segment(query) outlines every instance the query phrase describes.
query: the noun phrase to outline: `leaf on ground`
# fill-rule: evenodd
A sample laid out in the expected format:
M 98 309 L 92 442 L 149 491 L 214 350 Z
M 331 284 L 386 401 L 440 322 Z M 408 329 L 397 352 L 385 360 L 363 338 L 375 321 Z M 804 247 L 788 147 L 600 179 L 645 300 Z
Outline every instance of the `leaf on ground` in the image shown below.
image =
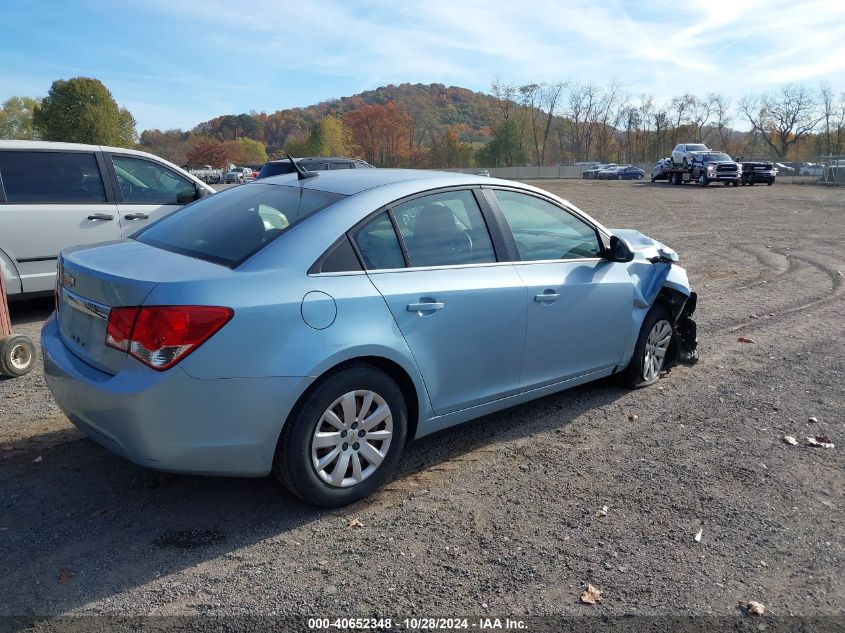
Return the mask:
M 740 337 L 736 339 L 738 340 L 737 341 L 741 343 L 756 343 L 756 340 L 746 337 Z
M 806 437 L 808 446 L 819 447 L 829 449 L 835 448 L 835 446 L 826 435 L 819 435 L 814 437 Z
M 33 463 L 37 464 L 42 462 L 43 458 L 40 454 L 38 457 L 36 457 L 33 461 Z
M 95 511 L 91 514 L 92 517 L 96 517 L 104 515 L 109 510 L 102 508 L 104 509 L 99 509 Z
M 358 519 L 357 518 L 353 518 L 349 523 L 347 527 L 347 529 L 352 529 L 356 527 L 364 527 L 363 523 Z
M 595 511 L 595 516 L 600 517 L 606 517 L 608 513 L 608 509 L 609 509 L 607 505 L 605 505 L 600 509 Z
M 703 527 L 697 531 L 697 532 L 694 537 L 695 542 L 700 542 L 703 534 Z
M 783 442 L 789 445 L 795 446 L 798 443 L 795 437 L 788 435 L 786 435 L 782 437 Z
M 580 598 L 581 602 L 587 604 L 596 604 L 601 603 L 602 599 L 601 597 L 603 592 L 590 584 L 588 584 L 586 590 L 581 593 Z
M 746 602 L 740 601 L 739 605 L 747 610 L 749 614 L 760 615 L 765 615 L 765 606 L 761 603 L 754 601 L 750 601 Z
M 58 582 L 61 586 L 65 584 L 75 575 L 75 571 L 67 567 L 60 567 L 58 574 Z

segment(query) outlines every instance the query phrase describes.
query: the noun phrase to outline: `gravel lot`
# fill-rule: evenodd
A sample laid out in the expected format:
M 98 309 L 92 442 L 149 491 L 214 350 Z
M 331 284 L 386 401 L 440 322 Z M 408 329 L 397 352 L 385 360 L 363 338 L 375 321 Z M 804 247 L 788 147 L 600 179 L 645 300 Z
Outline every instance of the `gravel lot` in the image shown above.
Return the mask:
M 475 421 L 411 444 L 395 480 L 370 499 L 339 511 L 316 511 L 286 494 L 274 481 L 160 475 L 128 463 L 90 441 L 68 423 L 48 397 L 40 366 L 28 377 L 0 382 L 0 614 L 281 614 L 393 616 L 564 614 L 737 615 L 737 601 L 758 600 L 774 615 L 842 615 L 845 610 L 845 328 L 842 272 L 845 268 L 845 190 L 793 185 L 736 188 L 682 186 L 636 182 L 544 181 L 538 184 L 568 199 L 610 227 L 636 228 L 676 249 L 699 295 L 700 364 L 673 369 L 657 386 L 630 392 L 601 381 Z M 36 338 L 52 300 L 13 305 L 15 329 Z M 588 582 L 604 591 L 602 605 L 582 605 L 577 598 Z M 835 449 L 808 448 L 806 437 L 827 434 Z M 796 436 L 799 446 L 785 445 L 782 435 Z

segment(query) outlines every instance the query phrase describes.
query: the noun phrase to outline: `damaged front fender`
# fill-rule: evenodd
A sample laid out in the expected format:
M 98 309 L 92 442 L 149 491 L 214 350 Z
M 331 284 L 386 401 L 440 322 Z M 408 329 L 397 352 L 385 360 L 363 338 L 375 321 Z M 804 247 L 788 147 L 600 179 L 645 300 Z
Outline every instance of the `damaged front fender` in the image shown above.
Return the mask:
M 634 306 L 643 316 L 659 298 L 665 302 L 675 320 L 673 325 L 676 337 L 675 353 L 672 361 L 692 364 L 698 360 L 697 350 L 696 325 L 692 318 L 697 302 L 697 294 L 691 291 L 688 277 L 685 269 L 677 265 L 678 257 L 677 253 L 663 244 L 635 230 L 612 230 L 613 235 L 623 238 L 635 256 L 628 266 L 634 289 L 633 300 Z

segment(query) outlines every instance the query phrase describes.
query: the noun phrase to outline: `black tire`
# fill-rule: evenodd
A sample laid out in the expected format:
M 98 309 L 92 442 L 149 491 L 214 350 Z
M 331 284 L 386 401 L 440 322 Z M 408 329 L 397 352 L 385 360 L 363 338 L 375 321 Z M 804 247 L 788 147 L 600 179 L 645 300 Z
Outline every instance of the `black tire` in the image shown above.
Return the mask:
M 739 182 L 735 180 L 730 183 L 735 187 L 739 186 Z
M 754 181 L 752 180 L 748 180 L 747 182 L 748 186 L 752 186 L 754 185 Z
M 652 183 L 655 182 L 656 178 L 653 176 L 651 176 L 651 181 Z
M 21 335 L 11 335 L 6 337 L 0 338 L 0 374 L 10 377 L 19 377 L 29 373 L 34 365 L 36 356 L 36 350 L 34 344 L 28 337 Z
M 704 173 L 698 176 L 698 184 L 703 187 L 709 186 L 710 182 Z
M 684 169 L 688 169 L 689 167 L 688 161 L 686 157 L 684 157 L 682 163 L 682 165 Z
M 633 389 L 648 386 L 657 382 L 669 356 L 674 346 L 674 339 L 669 346 L 669 350 L 664 357 L 661 366 L 661 371 L 652 379 L 648 380 L 644 378 L 644 364 L 646 343 L 648 336 L 655 324 L 662 320 L 668 321 L 671 326 L 672 321 L 669 311 L 662 303 L 658 303 L 653 306 L 644 319 L 632 357 L 627 367 L 616 375 L 617 384 Z
M 308 503 L 321 507 L 332 508 L 344 506 L 368 496 L 385 483 L 392 474 L 404 448 L 408 426 L 407 406 L 401 390 L 393 379 L 380 369 L 364 364 L 351 364 L 325 376 L 297 405 L 285 424 L 276 449 L 273 467 L 274 475 L 288 490 Z M 314 433 L 324 413 L 342 395 L 354 390 L 370 390 L 382 397 L 390 409 L 393 431 L 387 453 L 374 472 L 359 483 L 346 487 L 333 486 L 319 477 L 311 458 L 311 444 Z

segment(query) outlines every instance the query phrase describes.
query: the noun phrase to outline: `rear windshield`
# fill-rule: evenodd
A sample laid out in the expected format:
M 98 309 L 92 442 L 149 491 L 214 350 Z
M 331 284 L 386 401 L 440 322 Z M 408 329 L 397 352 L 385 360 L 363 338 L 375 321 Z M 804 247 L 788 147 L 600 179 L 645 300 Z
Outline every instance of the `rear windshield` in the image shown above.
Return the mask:
M 300 187 L 259 184 L 249 184 L 219 193 L 191 204 L 142 230 L 134 236 L 138 241 L 167 250 L 232 267 L 236 267 L 298 222 L 345 197 L 341 195 L 306 189 Z

